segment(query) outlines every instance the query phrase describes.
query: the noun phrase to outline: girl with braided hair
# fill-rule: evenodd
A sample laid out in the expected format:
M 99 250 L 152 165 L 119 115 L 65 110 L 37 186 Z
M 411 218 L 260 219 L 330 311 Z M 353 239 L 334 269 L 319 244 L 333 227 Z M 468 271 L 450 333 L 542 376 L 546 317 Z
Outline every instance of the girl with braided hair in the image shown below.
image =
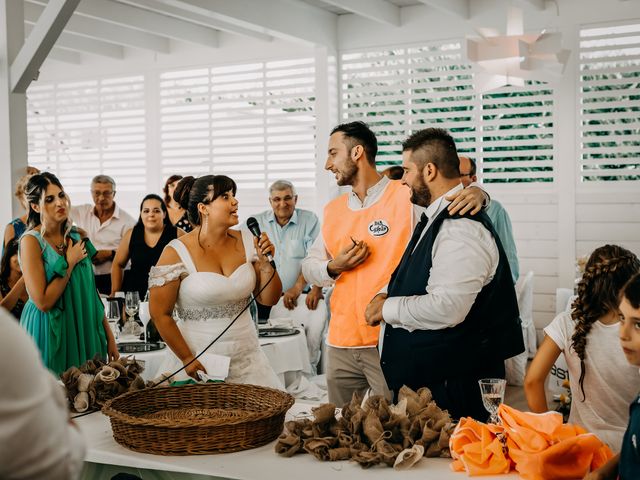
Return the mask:
M 596 249 L 589 258 L 582 278 L 578 286 L 578 294 L 571 311 L 561 313 L 544 329 L 545 338 L 530 366 L 525 379 L 525 393 L 531 411 L 540 413 L 548 410 L 544 387 L 545 380 L 560 354 L 564 353 L 568 368 L 572 402 L 569 422 L 580 425 L 595 434 L 615 451 L 619 451 L 628 419 L 628 405 L 635 397 L 640 387 L 640 378 L 635 370 L 626 360 L 618 341 L 618 307 L 620 290 L 631 277 L 640 270 L 640 261 L 632 252 L 615 245 L 606 245 Z

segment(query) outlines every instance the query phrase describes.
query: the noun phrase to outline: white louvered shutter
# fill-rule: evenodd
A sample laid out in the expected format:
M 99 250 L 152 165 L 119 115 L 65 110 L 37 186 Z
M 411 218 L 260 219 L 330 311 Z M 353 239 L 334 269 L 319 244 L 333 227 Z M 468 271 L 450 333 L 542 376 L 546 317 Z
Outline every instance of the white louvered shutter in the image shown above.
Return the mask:
M 401 143 L 410 134 L 423 128 L 438 127 L 447 129 L 454 137 L 459 153 L 466 153 L 475 158 L 484 182 L 491 183 L 522 182 L 551 182 L 554 174 L 553 91 L 549 86 L 530 81 L 525 88 L 507 87 L 481 95 L 474 91 L 473 68 L 463 60 L 463 48 L 460 41 L 447 41 L 420 46 L 349 52 L 341 55 L 341 83 L 342 117 L 344 121 L 362 120 L 368 123 L 377 136 L 379 144 L 378 165 L 383 166 L 401 162 Z
M 209 173 L 229 175 L 238 183 L 239 188 L 264 192 L 269 183 L 280 178 L 288 179 L 300 188 L 315 186 L 315 71 L 313 58 L 281 61 L 263 62 L 168 72 L 160 75 L 161 115 L 161 170 L 164 178 L 172 174 L 199 175 Z
M 470 67 L 463 62 L 460 42 L 440 42 L 422 46 L 396 48 L 385 50 L 372 50 L 342 53 L 341 58 L 341 81 L 342 117 L 344 121 L 364 120 L 378 136 L 379 153 L 376 160 L 380 166 L 399 163 L 401 159 L 401 143 L 411 132 L 431 126 L 449 129 L 459 142 L 461 152 L 475 147 L 474 100 Z
M 483 94 L 481 100 L 480 132 L 478 141 L 479 151 L 477 156 L 484 183 L 545 182 L 552 182 L 554 178 L 554 157 L 553 90 L 548 86 L 535 82 L 527 81 L 524 88 L 503 88 Z
M 580 33 L 580 74 L 579 83 L 580 119 L 579 133 L 580 170 L 579 179 L 582 183 L 640 180 L 640 23 L 624 25 L 581 28 Z
M 210 172 L 209 162 L 211 145 L 210 132 L 211 128 L 210 75 L 208 67 L 190 70 L 182 70 L 174 72 L 167 72 L 160 75 L 160 167 L 163 178 L 178 173 L 184 176 L 189 175 L 197 175 Z
M 118 191 L 133 192 L 145 190 L 146 146 L 144 83 L 143 75 L 76 82 L 69 82 L 30 87 L 27 93 L 28 140 L 28 159 L 31 166 L 56 173 L 68 193 L 81 192 L 86 195 L 92 178 L 98 174 L 110 175 L 115 179 Z

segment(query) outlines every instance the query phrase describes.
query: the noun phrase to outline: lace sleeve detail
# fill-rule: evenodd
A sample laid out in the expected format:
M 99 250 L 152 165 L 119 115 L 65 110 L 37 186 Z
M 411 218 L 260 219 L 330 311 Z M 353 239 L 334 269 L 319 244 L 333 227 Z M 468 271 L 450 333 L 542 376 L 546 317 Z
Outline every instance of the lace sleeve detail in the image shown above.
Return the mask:
M 188 271 L 183 263 L 178 263 L 170 265 L 154 266 L 150 269 L 148 285 L 149 288 L 160 287 L 171 281 L 178 279 L 182 279 L 188 275 Z

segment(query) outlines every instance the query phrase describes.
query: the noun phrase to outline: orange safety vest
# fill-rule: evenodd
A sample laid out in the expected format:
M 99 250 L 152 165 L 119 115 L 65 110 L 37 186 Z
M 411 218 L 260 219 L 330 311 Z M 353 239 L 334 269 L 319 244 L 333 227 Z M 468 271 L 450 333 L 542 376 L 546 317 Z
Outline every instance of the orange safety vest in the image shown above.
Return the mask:
M 369 248 L 370 255 L 364 262 L 352 270 L 344 272 L 338 277 L 330 302 L 331 315 L 328 334 L 328 344 L 337 347 L 359 347 L 374 346 L 378 344 L 379 327 L 370 327 L 365 322 L 365 308 L 371 300 L 389 281 L 391 275 L 399 263 L 412 231 L 412 207 L 409 188 L 396 181 L 390 181 L 378 202 L 367 208 L 355 211 L 348 207 L 349 194 L 341 195 L 325 206 L 322 233 L 326 248 L 333 259 L 349 244 L 352 244 L 351 236 L 357 241 L 365 240 Z

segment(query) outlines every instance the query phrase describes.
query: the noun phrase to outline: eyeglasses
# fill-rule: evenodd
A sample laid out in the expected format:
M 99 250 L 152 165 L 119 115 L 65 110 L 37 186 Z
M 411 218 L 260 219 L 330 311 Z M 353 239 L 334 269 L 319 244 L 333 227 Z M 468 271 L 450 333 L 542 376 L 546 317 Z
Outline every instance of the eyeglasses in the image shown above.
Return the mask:
M 92 190 L 91 193 L 94 197 L 103 197 L 108 198 L 112 197 L 115 192 L 113 191 L 96 191 Z
M 281 201 L 288 202 L 292 201 L 295 198 L 292 196 L 286 195 L 288 196 L 282 197 L 272 197 L 271 200 L 272 202 L 276 203 Z

